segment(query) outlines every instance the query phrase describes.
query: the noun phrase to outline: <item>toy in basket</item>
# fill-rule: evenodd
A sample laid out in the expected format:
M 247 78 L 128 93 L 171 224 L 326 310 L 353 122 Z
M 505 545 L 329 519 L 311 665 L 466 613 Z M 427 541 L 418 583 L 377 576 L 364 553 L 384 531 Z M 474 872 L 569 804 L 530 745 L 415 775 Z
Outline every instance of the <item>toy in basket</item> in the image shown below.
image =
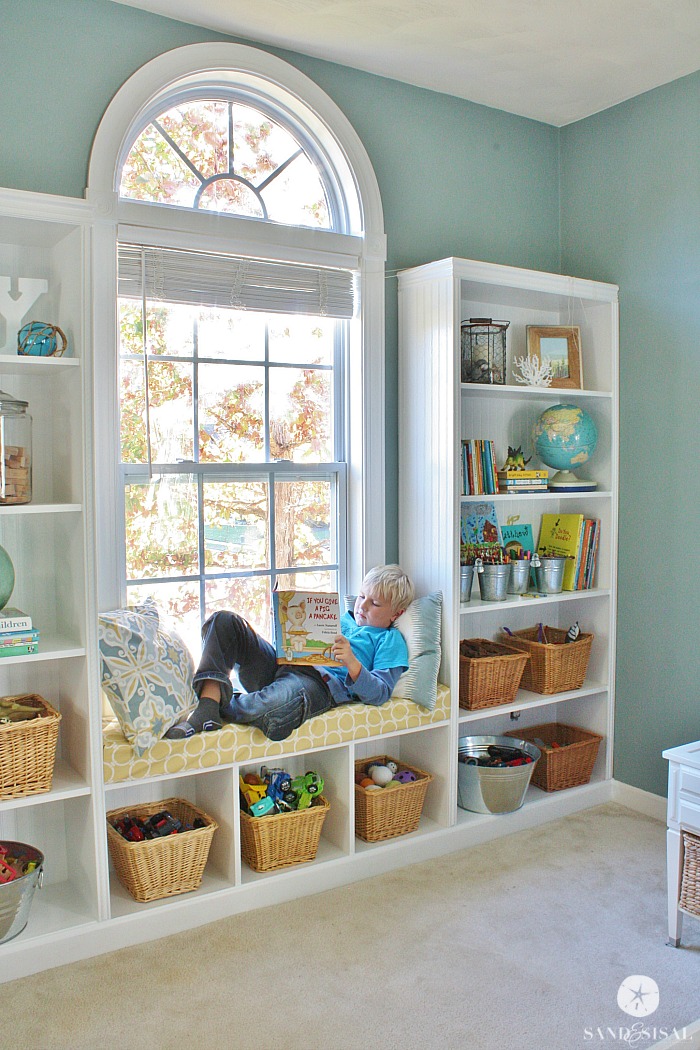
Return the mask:
M 431 774 L 387 756 L 378 756 L 355 761 L 355 828 L 357 836 L 365 841 L 372 842 L 412 832 L 418 827 L 428 786 L 433 778 Z
M 546 791 L 554 791 L 589 783 L 600 745 L 604 737 L 589 730 L 565 724 L 551 723 L 505 732 L 506 737 L 519 737 L 534 744 L 542 752 L 532 776 L 532 784 Z
M 260 776 L 249 772 L 239 778 L 241 801 L 240 821 L 242 858 L 253 870 L 262 872 L 296 864 L 313 861 L 316 857 L 322 829 L 330 804 L 322 794 L 324 782 L 317 772 L 309 771 L 293 778 L 285 769 L 262 766 Z
M 202 810 L 183 799 L 171 798 L 163 801 L 121 808 L 107 813 L 107 830 L 109 853 L 117 875 L 120 881 L 136 901 L 145 902 L 192 891 L 200 887 L 212 839 L 218 824 Z
M 471 710 L 501 705 L 513 702 L 529 657 L 526 652 L 481 638 L 460 640 L 459 706 Z
M 19 694 L 0 697 L 0 800 L 17 798 L 37 793 L 47 792 L 51 789 L 61 714 L 38 694 Z
M 510 631 L 504 627 L 504 643 L 511 647 L 521 649 L 529 654 L 530 659 L 524 670 L 520 684 L 521 688 L 542 694 L 551 694 L 581 688 L 584 682 L 594 634 L 580 632 L 575 624 L 569 631 L 540 624 L 523 630 Z M 572 634 L 576 635 L 571 641 Z

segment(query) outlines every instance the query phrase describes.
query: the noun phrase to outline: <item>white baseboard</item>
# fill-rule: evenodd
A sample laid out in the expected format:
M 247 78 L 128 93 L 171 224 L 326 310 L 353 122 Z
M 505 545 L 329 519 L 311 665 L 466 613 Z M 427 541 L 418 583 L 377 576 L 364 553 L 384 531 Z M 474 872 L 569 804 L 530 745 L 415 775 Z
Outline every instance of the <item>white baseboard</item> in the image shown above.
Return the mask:
M 667 812 L 667 802 L 666 798 L 613 779 L 612 786 L 611 800 L 647 816 L 665 823 Z

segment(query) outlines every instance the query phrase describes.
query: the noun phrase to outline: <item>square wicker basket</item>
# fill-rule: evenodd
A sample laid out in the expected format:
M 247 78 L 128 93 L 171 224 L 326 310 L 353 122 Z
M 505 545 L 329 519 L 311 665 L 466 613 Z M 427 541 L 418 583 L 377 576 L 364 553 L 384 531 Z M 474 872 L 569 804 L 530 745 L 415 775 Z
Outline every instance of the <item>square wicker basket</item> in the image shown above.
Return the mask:
M 521 688 L 542 694 L 551 694 L 580 688 L 584 682 L 594 634 L 581 634 L 575 642 L 565 642 L 567 631 L 555 627 L 545 626 L 547 643 L 537 642 L 538 630 L 537 626 L 506 635 L 507 645 L 526 651 L 531 658 L 522 675 Z
M 473 638 L 460 641 L 459 680 L 459 707 L 472 710 L 513 703 L 529 657 L 526 652 L 481 638 Z M 477 651 L 480 655 L 464 655 Z
M 416 780 L 388 789 L 369 790 L 355 783 L 355 828 L 357 836 L 368 842 L 378 841 L 415 831 L 418 827 L 428 786 L 433 778 L 431 774 L 393 758 L 399 771 L 406 770 L 415 774 Z M 355 761 L 355 775 L 366 772 L 371 764 L 384 764 L 393 759 L 385 755 Z
M 242 858 L 253 870 L 263 872 L 291 865 L 313 861 L 316 856 L 323 824 L 331 805 L 323 795 L 313 798 L 311 806 L 305 809 L 259 817 L 253 817 L 241 810 L 240 817 L 241 843 Z
M 535 744 L 541 750 L 541 757 L 537 762 L 530 782 L 545 791 L 555 791 L 589 783 L 603 736 L 579 727 L 555 723 L 551 723 L 505 732 L 506 736 L 517 737 Z M 535 737 L 544 742 L 544 747 L 535 742 Z M 560 746 L 553 747 L 553 742 Z
M 700 917 L 700 837 L 684 830 L 683 835 L 683 846 L 684 850 L 682 879 L 679 903 L 679 908 L 685 912 Z
M 171 798 L 162 801 L 125 807 L 107 813 L 107 830 L 109 853 L 117 875 L 120 881 L 136 901 L 145 902 L 192 891 L 200 886 L 212 839 L 218 824 L 202 810 L 183 799 Z M 165 809 L 184 824 L 193 822 L 198 817 L 205 823 L 203 827 L 140 842 L 131 842 L 123 838 L 112 825 L 126 815 L 143 819 L 156 814 Z
M 41 713 L 38 717 L 15 722 L 11 721 L 0 724 L 0 800 L 12 799 L 49 791 L 52 785 L 57 741 L 61 716 L 46 700 L 36 694 L 20 694 L 9 697 L 2 697 L 2 701 L 12 701 L 22 704 L 27 703 L 40 709 Z

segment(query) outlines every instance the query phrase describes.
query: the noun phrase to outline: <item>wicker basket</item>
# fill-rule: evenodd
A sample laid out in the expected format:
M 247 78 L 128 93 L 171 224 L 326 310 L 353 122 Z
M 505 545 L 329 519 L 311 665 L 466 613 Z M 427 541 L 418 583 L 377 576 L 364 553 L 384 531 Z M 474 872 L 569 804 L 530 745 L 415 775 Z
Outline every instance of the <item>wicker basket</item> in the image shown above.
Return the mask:
M 414 773 L 417 779 L 390 789 L 369 790 L 355 783 L 355 829 L 358 836 L 365 841 L 373 842 L 412 832 L 418 827 L 428 786 L 433 778 L 431 774 L 393 758 L 399 771 L 406 770 Z M 371 764 L 384 764 L 393 759 L 385 755 L 355 761 L 355 774 L 366 772 Z
M 582 728 L 565 724 L 551 723 L 506 732 L 506 736 L 516 737 L 534 743 L 536 738 L 545 743 L 544 747 L 537 743 L 541 753 L 530 782 L 545 791 L 554 791 L 589 783 L 603 736 Z M 550 745 L 555 742 L 560 746 L 555 748 Z
M 580 688 L 584 682 L 594 634 L 581 634 L 575 642 L 565 642 L 567 632 L 562 629 L 546 626 L 547 643 L 537 642 L 538 628 L 534 627 L 514 632 L 506 636 L 508 645 L 528 652 L 530 660 L 526 666 L 520 683 L 522 688 L 541 694 L 551 694 Z
M 107 829 L 109 853 L 119 880 L 137 902 L 145 902 L 192 891 L 200 886 L 213 835 L 219 825 L 200 809 L 183 799 L 171 798 L 162 801 L 125 807 L 107 813 Z M 140 842 L 131 842 L 123 838 L 112 825 L 126 815 L 143 819 L 154 815 L 165 809 L 181 823 L 193 823 L 197 817 L 205 821 L 205 827 Z
M 39 717 L 16 722 L 0 723 L 0 800 L 12 799 L 51 790 L 59 726 L 61 715 L 45 700 L 36 694 L 20 694 L 10 697 L 3 697 L 3 700 L 13 700 L 19 703 L 30 702 L 43 710 Z
M 683 832 L 684 848 L 683 869 L 679 908 L 685 912 L 700 917 L 700 837 L 685 831 Z
M 322 829 L 330 804 L 324 796 L 320 795 L 312 799 L 311 806 L 305 809 L 259 817 L 253 817 L 241 810 L 240 817 L 241 843 L 242 858 L 253 870 L 263 872 L 291 865 L 313 861 L 316 856 Z
M 471 710 L 496 706 L 513 702 L 529 657 L 526 652 L 481 638 L 472 638 L 460 643 L 459 707 Z M 475 656 L 466 656 L 462 654 L 465 643 L 472 647 L 477 647 L 483 655 Z

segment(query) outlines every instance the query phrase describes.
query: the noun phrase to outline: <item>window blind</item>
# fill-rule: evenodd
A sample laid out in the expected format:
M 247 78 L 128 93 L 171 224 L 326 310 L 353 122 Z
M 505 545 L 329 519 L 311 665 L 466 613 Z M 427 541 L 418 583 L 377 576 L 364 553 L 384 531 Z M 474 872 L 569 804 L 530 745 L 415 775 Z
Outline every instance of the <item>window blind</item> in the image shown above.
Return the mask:
M 269 313 L 297 313 L 346 319 L 353 317 L 355 282 L 352 271 L 335 268 L 242 258 L 219 254 L 120 243 L 118 253 L 118 288 L 120 296 L 141 299 L 143 295 L 148 299 L 174 303 L 259 311 Z

